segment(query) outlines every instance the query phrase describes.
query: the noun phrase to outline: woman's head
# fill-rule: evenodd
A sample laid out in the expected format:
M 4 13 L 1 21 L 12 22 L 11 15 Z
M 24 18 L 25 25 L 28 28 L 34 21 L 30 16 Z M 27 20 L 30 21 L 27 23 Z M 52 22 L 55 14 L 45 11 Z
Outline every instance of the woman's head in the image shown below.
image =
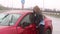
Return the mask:
M 33 9 L 33 10 L 35 13 L 39 13 L 40 12 L 40 8 L 37 6 L 36 5 Z

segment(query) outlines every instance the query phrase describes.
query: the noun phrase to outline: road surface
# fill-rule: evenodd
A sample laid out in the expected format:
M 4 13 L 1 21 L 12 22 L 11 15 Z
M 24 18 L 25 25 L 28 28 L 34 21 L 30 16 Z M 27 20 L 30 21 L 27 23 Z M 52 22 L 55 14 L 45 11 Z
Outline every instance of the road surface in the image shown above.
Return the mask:
M 51 16 L 46 15 L 48 18 L 52 19 L 53 29 L 53 34 L 60 34 L 60 18 L 58 18 Z

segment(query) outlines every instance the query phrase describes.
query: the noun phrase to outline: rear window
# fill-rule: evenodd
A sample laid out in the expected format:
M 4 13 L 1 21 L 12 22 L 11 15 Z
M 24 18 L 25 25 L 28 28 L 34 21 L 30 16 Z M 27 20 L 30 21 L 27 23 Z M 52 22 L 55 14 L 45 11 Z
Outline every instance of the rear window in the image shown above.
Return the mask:
M 1 18 L 0 16 L 0 25 L 3 26 L 8 26 L 9 25 L 10 26 L 15 24 L 19 17 L 21 17 L 21 14 L 0 14 Z

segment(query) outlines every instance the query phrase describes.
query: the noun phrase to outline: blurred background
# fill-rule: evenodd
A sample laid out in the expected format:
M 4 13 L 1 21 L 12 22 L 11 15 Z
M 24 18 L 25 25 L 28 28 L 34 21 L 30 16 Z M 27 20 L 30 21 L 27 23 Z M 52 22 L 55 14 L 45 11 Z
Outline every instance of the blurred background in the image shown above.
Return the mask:
M 60 16 L 60 3 L 59 5 L 60 1 L 60 0 L 0 0 L 0 10 L 18 10 L 23 9 L 21 8 L 32 10 L 34 6 L 38 5 L 42 11 L 47 12 L 49 12 L 49 14 L 53 14 L 57 16 Z M 23 6 L 22 7 L 22 5 L 23 5 Z M 0 11 L 0 12 L 1 12 L 2 11 Z M 47 14 L 47 13 L 46 12 L 46 14 Z
M 31 10 L 32 12 L 33 7 L 37 5 L 38 5 L 43 12 L 44 15 L 49 18 L 52 19 L 53 24 L 52 22 L 53 26 L 53 34 L 59 34 L 60 32 L 60 26 L 59 28 L 60 24 L 60 6 L 59 2 L 60 4 L 60 0 L 0 0 L 0 12 L 11 11 L 18 11 L 23 9 L 26 10 Z

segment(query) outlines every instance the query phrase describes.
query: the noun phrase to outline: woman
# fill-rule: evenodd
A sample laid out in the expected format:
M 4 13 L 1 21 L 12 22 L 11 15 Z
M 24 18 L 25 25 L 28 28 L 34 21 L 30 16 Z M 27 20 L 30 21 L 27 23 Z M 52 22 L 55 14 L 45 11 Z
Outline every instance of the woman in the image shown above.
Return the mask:
M 44 32 L 44 23 L 43 18 L 44 20 L 42 13 L 42 12 L 38 6 L 35 6 L 33 9 L 33 11 L 34 21 L 36 25 L 36 27 L 39 31 L 39 34 L 43 34 Z

